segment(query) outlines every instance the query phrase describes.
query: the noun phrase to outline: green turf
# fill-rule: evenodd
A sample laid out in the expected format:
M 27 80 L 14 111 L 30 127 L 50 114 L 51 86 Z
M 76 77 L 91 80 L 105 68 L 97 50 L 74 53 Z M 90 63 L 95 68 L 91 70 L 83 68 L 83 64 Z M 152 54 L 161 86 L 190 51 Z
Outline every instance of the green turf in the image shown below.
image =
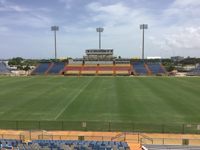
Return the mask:
M 112 125 L 113 129 L 118 129 L 121 127 L 134 129 L 137 126 L 142 128 L 142 124 L 148 124 L 149 128 L 153 124 L 193 124 L 200 123 L 200 78 L 196 77 L 183 78 L 165 77 L 44 77 L 38 76 L 40 77 L 0 77 L 0 120 L 11 120 L 48 121 L 52 121 L 55 125 L 52 126 L 63 126 L 63 124 L 56 125 L 57 121 L 87 121 L 102 122 L 101 128 L 102 127 L 108 128 L 109 124 L 104 124 L 103 122 L 122 122 L 118 126 Z M 98 125 L 94 124 L 90 124 L 94 128 L 98 128 Z M 29 126 L 34 126 L 31 122 Z M 77 126 L 72 124 L 70 127 Z M 125 123 L 130 123 L 130 125 L 124 124 Z M 33 122 L 37 125 L 39 123 Z M 6 125 L 10 126 L 7 122 Z

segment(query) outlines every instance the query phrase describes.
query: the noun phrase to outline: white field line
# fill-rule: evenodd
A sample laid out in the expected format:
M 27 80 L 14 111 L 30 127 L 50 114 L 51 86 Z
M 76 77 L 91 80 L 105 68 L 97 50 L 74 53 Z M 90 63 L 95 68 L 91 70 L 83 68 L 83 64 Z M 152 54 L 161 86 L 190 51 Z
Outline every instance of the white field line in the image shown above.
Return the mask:
M 71 103 L 73 103 L 74 100 L 82 93 L 93 80 L 95 78 L 92 78 L 88 83 L 83 86 L 71 100 L 66 106 L 62 109 L 61 110 L 55 117 L 54 120 L 57 120 L 60 116 L 68 107 Z

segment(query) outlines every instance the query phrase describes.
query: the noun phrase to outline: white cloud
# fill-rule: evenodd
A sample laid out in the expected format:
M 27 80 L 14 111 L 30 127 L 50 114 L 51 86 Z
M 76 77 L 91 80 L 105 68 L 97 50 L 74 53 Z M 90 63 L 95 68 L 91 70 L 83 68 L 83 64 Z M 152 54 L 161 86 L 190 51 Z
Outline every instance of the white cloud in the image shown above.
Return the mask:
M 200 1 L 198 0 L 175 0 L 173 4 L 173 6 L 181 8 L 192 7 L 199 7 L 200 5 Z
M 51 38 L 51 32 L 47 28 L 56 22 L 60 26 L 60 30 L 58 33 L 58 46 L 62 55 L 70 55 L 73 57 L 82 56 L 85 48 L 93 48 L 98 47 L 98 36 L 95 30 L 96 27 L 101 26 L 105 28 L 105 29 L 102 35 L 102 47 L 107 48 L 114 48 L 115 54 L 124 57 L 141 56 L 141 32 L 138 24 L 145 23 L 149 24 L 149 28 L 145 33 L 145 42 L 146 56 L 160 55 L 161 51 L 167 50 L 169 51 L 176 50 L 179 54 L 192 55 L 197 54 L 200 56 L 199 48 L 200 38 L 200 0 L 175 0 L 159 10 L 142 5 L 128 5 L 127 1 L 115 2 L 95 1 L 87 1 L 91 3 L 85 5 L 86 1 L 84 4 L 70 0 L 59 0 L 59 3 L 65 6 L 67 10 L 67 19 L 65 15 L 62 11 L 64 10 L 59 4 L 60 10 L 51 10 L 63 14 L 58 17 L 52 18 L 54 16 L 48 8 L 31 8 L 34 6 L 20 5 L 12 1 L 0 0 L 0 11 L 8 12 L 9 15 L 2 15 L 0 19 L 0 30 L 3 34 L 7 32 L 18 35 L 17 31 L 13 32 L 8 28 L 17 27 L 26 27 L 37 28 L 26 31 L 18 31 L 19 32 L 24 35 L 30 32 L 30 40 L 37 41 L 37 39 L 31 38 L 32 35 L 37 34 L 36 32 L 42 28 L 46 29 L 45 33 L 50 35 L 39 35 L 43 38 Z M 78 3 L 81 4 L 79 11 L 71 9 L 73 5 Z M 139 0 L 134 3 L 142 3 Z M 146 0 L 142 0 L 143 4 Z M 14 12 L 10 15 L 10 11 Z
M 15 4 L 5 0 L 0 0 L 0 11 L 9 12 L 13 12 L 13 14 L 11 15 L 1 16 L 0 21 L 0 25 L 3 26 L 7 26 L 13 28 L 11 27 L 20 26 L 34 27 L 39 28 L 46 27 L 46 26 L 51 24 L 51 18 L 45 15 L 44 12 L 49 12 L 49 9 L 47 8 L 39 7 L 35 9 L 33 9 Z
M 26 8 L 12 3 L 7 2 L 9 1 L 4 0 L 0 0 L 0 11 L 8 11 L 23 12 L 28 11 L 30 10 Z
M 71 4 L 73 0 L 59 0 L 59 2 L 64 3 L 66 9 L 70 9 L 71 8 Z
M 28 13 L 26 14 L 17 14 L 13 16 L 1 17 L 0 20 L 0 25 L 10 27 L 8 28 L 13 28 L 17 26 L 26 27 L 41 28 L 45 27 L 50 26 L 52 21 L 51 20 L 50 18 L 46 16 L 39 13 Z
M 181 26 L 187 25 L 185 26 L 195 25 L 199 25 L 200 18 L 199 20 L 200 14 L 200 8 L 199 10 L 200 5 L 200 1 L 198 0 L 175 0 L 168 9 L 165 10 L 163 14 L 166 19 L 169 19 L 166 21 L 170 21 L 171 18 L 174 23 L 175 23 Z
M 198 0 L 175 0 L 167 9 L 163 10 L 162 17 L 158 22 L 159 24 L 159 21 L 163 23 L 154 30 L 154 34 L 150 39 L 153 45 L 163 51 L 163 50 L 174 51 L 174 53 L 181 55 L 186 55 L 184 56 L 190 55 L 194 56 L 196 55 L 200 56 L 200 8 L 199 10 L 200 5 L 200 1 Z
M 184 28 L 176 33 L 173 34 L 173 33 L 167 36 L 166 37 L 166 45 L 174 49 L 182 50 L 185 49 L 194 49 L 199 50 L 200 48 L 200 27 L 196 28 L 192 27 L 186 27 L 188 28 Z
M 9 31 L 9 28 L 8 28 L 4 26 L 0 26 L 0 32 L 3 33 L 1 32 L 5 32 Z
M 88 4 L 86 8 L 91 12 L 91 19 L 95 22 L 102 22 L 104 26 L 114 26 L 129 25 L 138 24 L 146 22 L 152 23 L 152 19 L 150 15 L 147 14 L 145 9 L 132 9 L 124 4 L 125 3 L 117 3 L 109 5 L 102 5 L 101 3 L 96 2 Z M 138 28 L 138 25 L 137 26 Z

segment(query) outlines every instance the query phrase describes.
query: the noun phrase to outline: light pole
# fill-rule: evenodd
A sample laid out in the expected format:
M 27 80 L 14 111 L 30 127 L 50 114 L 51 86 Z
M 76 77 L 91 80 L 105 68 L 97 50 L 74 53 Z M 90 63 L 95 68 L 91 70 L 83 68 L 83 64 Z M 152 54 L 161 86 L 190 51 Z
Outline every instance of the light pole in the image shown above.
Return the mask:
M 59 27 L 57 26 L 52 26 L 51 29 L 51 31 L 54 31 L 54 35 L 55 47 L 55 59 L 57 59 L 57 51 L 56 38 L 56 31 L 60 30 L 59 29 Z
M 104 30 L 104 28 L 98 27 L 100 28 L 96 28 L 96 30 L 99 34 L 99 49 L 101 49 L 101 32 L 105 31 Z
M 142 59 L 144 62 L 144 30 L 147 29 L 148 29 L 148 24 L 141 24 L 140 27 L 141 30 L 143 30 L 142 33 Z

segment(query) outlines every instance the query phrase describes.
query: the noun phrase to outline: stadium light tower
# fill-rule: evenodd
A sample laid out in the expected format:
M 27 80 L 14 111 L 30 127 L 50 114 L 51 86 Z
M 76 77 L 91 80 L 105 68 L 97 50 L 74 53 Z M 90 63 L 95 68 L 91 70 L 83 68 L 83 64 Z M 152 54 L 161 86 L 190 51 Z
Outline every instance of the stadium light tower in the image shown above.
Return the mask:
M 59 29 L 59 27 L 57 26 L 52 26 L 51 29 L 51 31 L 54 31 L 54 35 L 55 47 L 55 59 L 57 59 L 57 49 L 56 36 L 56 31 L 60 30 Z
M 96 28 L 96 30 L 99 34 L 99 49 L 101 49 L 101 32 L 105 31 L 104 30 L 104 28 L 98 27 L 100 28 Z
M 141 23 L 140 28 L 142 31 L 142 60 L 144 60 L 144 30 L 147 29 L 148 29 L 148 24 L 142 24 Z

